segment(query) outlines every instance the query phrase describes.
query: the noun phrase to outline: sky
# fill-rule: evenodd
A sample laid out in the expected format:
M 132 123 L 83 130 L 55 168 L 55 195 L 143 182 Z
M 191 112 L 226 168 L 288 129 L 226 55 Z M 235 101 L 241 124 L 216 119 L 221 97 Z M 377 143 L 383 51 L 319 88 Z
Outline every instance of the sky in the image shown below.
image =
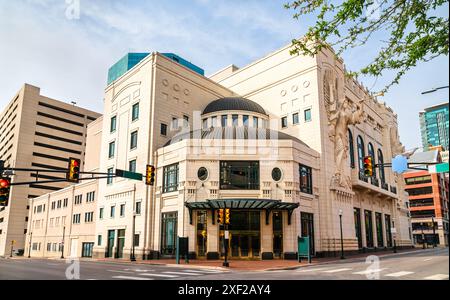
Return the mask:
M 296 20 L 292 18 L 293 11 L 286 10 L 283 6 L 288 0 L 150 0 L 146 1 L 130 0 L 125 1 L 117 0 L 0 0 L 0 112 L 25 82 L 40 87 L 42 95 L 67 102 L 76 101 L 78 106 L 101 112 L 108 68 L 128 52 L 170 52 L 175 53 L 203 68 L 207 76 L 231 64 L 242 67 L 290 43 L 292 39 L 300 37 L 314 21 L 313 16 Z M 446 85 L 449 81 L 449 58 L 444 56 L 427 63 L 422 63 L 410 72 L 379 101 L 385 101 L 398 115 L 400 138 L 408 150 L 421 144 L 418 113 L 425 107 L 448 101 L 448 88 L 429 95 L 421 95 L 422 91 Z M 367 62 L 371 55 L 376 54 L 379 45 L 374 41 L 361 48 L 352 50 L 343 55 L 347 69 L 356 70 Z M 359 78 L 367 87 L 374 90 L 381 89 L 392 74 L 386 74 L 386 78 Z M 448 16 L 448 4 L 437 13 Z

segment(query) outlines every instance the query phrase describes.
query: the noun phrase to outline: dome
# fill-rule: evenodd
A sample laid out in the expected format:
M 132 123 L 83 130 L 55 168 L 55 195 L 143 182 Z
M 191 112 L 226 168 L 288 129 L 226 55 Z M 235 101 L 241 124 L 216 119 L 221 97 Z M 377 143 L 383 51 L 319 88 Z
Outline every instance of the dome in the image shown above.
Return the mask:
M 210 103 L 206 107 L 203 112 L 203 114 L 207 114 L 222 111 L 231 111 L 235 110 L 240 111 L 249 111 L 261 114 L 267 115 L 264 109 L 258 104 L 250 100 L 240 97 L 224 97 L 226 98 L 221 98 Z

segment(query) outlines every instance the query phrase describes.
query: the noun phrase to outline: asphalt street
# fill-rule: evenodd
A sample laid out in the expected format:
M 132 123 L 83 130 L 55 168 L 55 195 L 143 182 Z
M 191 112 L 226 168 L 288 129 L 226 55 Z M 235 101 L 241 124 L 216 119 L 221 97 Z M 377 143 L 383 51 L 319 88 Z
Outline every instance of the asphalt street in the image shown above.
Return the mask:
M 348 259 L 322 264 L 302 267 L 288 270 L 260 271 L 249 272 L 185 266 L 134 264 L 115 262 L 79 261 L 79 264 L 69 260 L 35 259 L 0 259 L 0 280 L 19 280 L 23 279 L 38 280 L 64 280 L 69 279 L 92 280 L 333 280 L 337 279 L 346 280 L 407 280 L 411 279 L 428 280 L 449 280 L 449 253 L 448 249 L 432 249 L 387 255 L 382 257 L 372 256 L 366 258 Z

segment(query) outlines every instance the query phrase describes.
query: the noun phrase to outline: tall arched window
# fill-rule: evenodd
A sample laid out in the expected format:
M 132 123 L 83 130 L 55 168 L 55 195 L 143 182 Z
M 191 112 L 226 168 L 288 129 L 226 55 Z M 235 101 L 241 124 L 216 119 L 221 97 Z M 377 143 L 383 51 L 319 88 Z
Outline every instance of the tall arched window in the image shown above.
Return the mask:
M 364 164 L 363 160 L 365 155 L 365 151 L 364 142 L 361 136 L 358 136 L 357 141 L 358 160 L 359 168 L 361 172 L 364 170 Z
M 355 168 L 355 164 L 354 147 L 354 143 L 352 131 L 348 130 L 348 134 L 349 146 L 350 167 L 354 169 Z
M 378 149 L 378 163 L 380 166 L 379 171 L 380 169 L 380 179 L 382 184 L 384 184 L 386 182 L 385 177 L 385 171 L 383 166 L 384 162 L 384 160 L 383 153 L 381 149 Z
M 375 153 L 374 149 L 373 144 L 369 142 L 368 147 L 368 155 L 372 157 L 373 165 L 375 165 Z M 374 166 L 373 171 L 373 177 L 376 177 L 376 169 Z

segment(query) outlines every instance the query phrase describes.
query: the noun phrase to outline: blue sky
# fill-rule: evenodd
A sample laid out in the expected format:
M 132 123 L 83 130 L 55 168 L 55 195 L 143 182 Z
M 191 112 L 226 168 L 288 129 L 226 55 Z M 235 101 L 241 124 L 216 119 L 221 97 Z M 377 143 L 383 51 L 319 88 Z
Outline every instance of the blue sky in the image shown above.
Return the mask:
M 0 0 L 0 100 L 0 112 L 21 86 L 25 82 L 41 87 L 41 94 L 68 102 L 75 101 L 81 106 L 101 112 L 108 68 L 127 52 L 174 52 L 202 67 L 210 74 L 232 63 L 241 67 L 269 53 L 290 43 L 293 38 L 301 36 L 313 22 L 312 18 L 292 20 L 292 11 L 285 10 L 282 5 L 288 0 L 182 0 L 160 1 L 80 0 L 80 19 L 67 18 L 67 3 L 77 0 Z M 448 100 L 448 89 L 422 97 L 419 92 L 438 86 L 448 85 L 449 57 L 441 57 L 431 62 L 420 64 L 382 99 L 398 113 L 401 139 L 408 149 L 420 145 L 420 137 L 418 113 L 424 107 Z M 348 69 L 357 69 L 368 61 L 368 53 L 377 53 L 377 44 L 371 43 L 362 48 L 350 51 L 343 57 Z M 362 78 L 366 86 L 374 89 L 381 88 L 386 81 L 382 79 Z M 439 13 L 448 16 L 448 5 Z

